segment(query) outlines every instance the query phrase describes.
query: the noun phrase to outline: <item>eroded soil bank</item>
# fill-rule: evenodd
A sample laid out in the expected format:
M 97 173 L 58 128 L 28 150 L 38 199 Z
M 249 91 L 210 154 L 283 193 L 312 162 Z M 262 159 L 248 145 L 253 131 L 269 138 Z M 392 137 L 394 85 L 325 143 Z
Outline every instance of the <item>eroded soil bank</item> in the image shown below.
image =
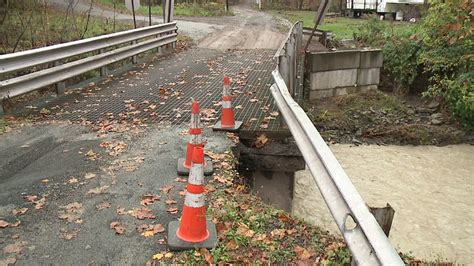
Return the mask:
M 388 202 L 396 211 L 390 236 L 393 245 L 406 254 L 410 252 L 417 258 L 435 260 L 439 258 L 470 265 L 474 260 L 474 229 L 472 207 L 474 203 L 474 145 L 454 145 L 442 147 L 430 146 L 384 146 L 370 145 L 356 146 L 347 145 L 330 145 L 331 149 L 368 205 L 382 207 Z M 311 176 L 309 171 L 299 171 L 295 177 L 295 189 L 293 207 L 294 214 L 333 232 L 339 232 Z

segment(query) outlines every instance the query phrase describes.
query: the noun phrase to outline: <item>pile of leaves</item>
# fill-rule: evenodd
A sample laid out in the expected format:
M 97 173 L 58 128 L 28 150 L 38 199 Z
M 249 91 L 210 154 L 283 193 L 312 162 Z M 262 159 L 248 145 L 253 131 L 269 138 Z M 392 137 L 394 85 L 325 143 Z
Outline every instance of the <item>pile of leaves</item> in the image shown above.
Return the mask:
M 211 264 L 218 263 L 276 263 L 281 262 L 350 264 L 350 254 L 343 240 L 317 227 L 312 226 L 284 212 L 263 203 L 260 198 L 247 192 L 247 188 L 243 185 L 235 168 L 236 162 L 231 153 L 222 154 L 210 153 L 218 172 L 206 186 L 208 210 L 208 216 L 216 225 L 218 236 L 217 246 L 213 250 L 199 249 L 176 253 L 172 257 L 166 258 L 166 252 L 161 253 L 151 262 L 190 263 L 207 263 Z

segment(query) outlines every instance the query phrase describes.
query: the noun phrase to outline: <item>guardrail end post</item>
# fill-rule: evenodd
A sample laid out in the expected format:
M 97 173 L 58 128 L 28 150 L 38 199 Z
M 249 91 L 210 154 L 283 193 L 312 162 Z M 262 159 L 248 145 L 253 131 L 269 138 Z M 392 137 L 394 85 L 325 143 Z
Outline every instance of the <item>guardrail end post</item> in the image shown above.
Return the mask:
M 64 94 L 65 90 L 65 82 L 63 81 L 61 81 L 55 84 L 56 93 L 57 95 L 61 95 Z M 57 61 L 55 61 L 54 64 L 54 66 L 57 66 L 61 65 L 61 62 Z
M 108 68 L 107 66 L 104 66 L 100 68 L 100 75 L 103 77 L 107 77 L 109 73 Z M 99 51 L 99 55 L 100 54 L 105 52 L 105 49 L 100 49 Z

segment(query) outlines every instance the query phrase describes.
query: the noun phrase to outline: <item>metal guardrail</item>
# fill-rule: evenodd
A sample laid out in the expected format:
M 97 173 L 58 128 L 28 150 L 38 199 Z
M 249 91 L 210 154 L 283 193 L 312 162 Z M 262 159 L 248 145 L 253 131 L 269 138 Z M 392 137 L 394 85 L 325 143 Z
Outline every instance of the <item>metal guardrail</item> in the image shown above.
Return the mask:
M 0 81 L 0 100 L 20 95 L 46 86 L 51 85 L 81 74 L 136 55 L 145 51 L 168 44 L 174 44 L 177 40 L 177 31 L 176 22 L 169 23 L 114 33 L 56 45 L 5 55 L 0 55 L 0 74 L 8 73 L 35 66 L 55 62 L 54 66 L 41 70 L 6 80 Z M 61 64 L 61 60 L 87 53 L 96 51 L 100 52 L 98 54 L 74 61 Z M 115 47 L 124 44 L 130 44 L 122 47 Z M 108 71 L 100 71 L 103 75 Z
M 303 156 L 306 163 L 334 219 L 350 250 L 356 263 L 363 265 L 403 265 L 403 261 L 395 250 L 349 178 L 313 124 L 304 111 L 293 98 L 288 88 L 288 84 L 279 71 L 280 67 L 278 65 L 272 74 L 275 81 L 271 88 L 271 92 L 278 107 Z M 280 49 L 275 56 L 281 56 Z M 291 30 L 298 29 L 294 26 Z

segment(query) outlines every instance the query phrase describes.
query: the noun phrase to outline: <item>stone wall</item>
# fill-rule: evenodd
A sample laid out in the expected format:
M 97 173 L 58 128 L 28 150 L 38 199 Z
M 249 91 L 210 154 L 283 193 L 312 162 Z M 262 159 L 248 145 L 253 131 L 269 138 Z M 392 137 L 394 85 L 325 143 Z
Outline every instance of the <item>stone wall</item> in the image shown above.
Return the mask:
M 380 78 L 380 69 L 383 64 L 383 56 L 381 50 L 347 50 L 343 51 L 336 51 L 308 52 L 306 55 L 306 74 L 305 94 L 308 99 L 315 99 L 329 97 L 364 91 L 377 88 Z

